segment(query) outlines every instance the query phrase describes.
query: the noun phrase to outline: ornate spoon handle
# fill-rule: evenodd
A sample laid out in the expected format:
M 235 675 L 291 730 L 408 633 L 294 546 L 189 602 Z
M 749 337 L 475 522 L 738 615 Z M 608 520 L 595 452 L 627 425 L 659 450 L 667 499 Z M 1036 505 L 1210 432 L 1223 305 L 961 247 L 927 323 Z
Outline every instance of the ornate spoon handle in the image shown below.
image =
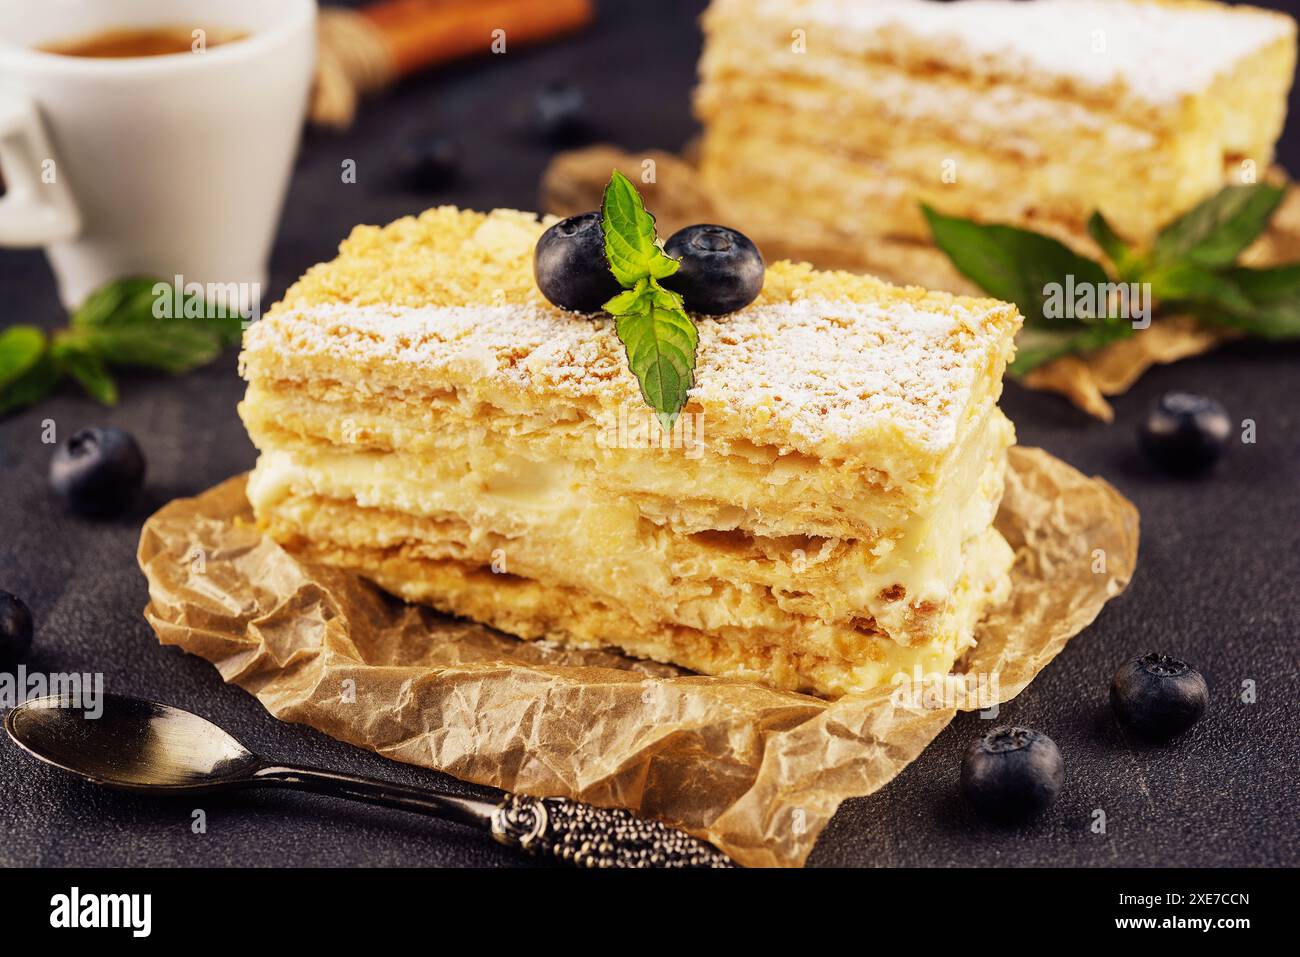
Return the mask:
M 500 804 L 443 793 L 431 788 L 420 788 L 319 769 L 267 764 L 232 786 L 265 785 L 296 788 L 416 812 L 489 829 L 497 841 L 535 855 L 549 855 L 567 863 L 583 867 L 650 868 L 735 867 L 734 862 L 707 843 L 661 822 L 638 817 L 623 809 L 606 809 L 563 798 L 537 798 L 509 794 Z
M 491 832 L 498 841 L 536 855 L 546 854 L 579 867 L 646 868 L 727 868 L 736 866 L 733 861 L 707 843 L 661 822 L 638 817 L 623 809 L 602 808 L 563 798 L 539 798 L 511 795 L 492 813 Z

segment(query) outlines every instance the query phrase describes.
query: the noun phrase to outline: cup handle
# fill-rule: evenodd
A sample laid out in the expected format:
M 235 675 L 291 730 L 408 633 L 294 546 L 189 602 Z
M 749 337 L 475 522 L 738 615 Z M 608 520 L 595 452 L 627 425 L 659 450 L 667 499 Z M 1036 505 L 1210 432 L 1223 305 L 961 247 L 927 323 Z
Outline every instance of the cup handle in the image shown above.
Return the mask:
M 74 238 L 81 231 L 81 220 L 70 189 L 66 184 L 62 165 L 56 158 L 35 104 L 28 98 L 12 92 L 0 91 L 0 171 L 3 175 L 6 191 L 0 199 L 0 246 L 31 247 Z

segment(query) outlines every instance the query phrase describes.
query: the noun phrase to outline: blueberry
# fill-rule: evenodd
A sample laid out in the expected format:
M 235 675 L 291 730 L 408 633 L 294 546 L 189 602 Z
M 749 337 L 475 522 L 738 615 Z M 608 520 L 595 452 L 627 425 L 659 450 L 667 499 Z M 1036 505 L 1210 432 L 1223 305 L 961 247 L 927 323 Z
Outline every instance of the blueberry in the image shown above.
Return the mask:
M 1164 470 L 1178 474 L 1195 474 L 1207 471 L 1218 459 L 1226 448 L 1233 427 L 1225 408 L 1215 400 L 1189 392 L 1175 391 L 1164 394 L 1150 409 L 1138 429 L 1139 445 L 1147 456 Z
M 600 212 L 593 211 L 568 218 L 547 229 L 537 242 L 534 253 L 534 275 L 539 289 L 550 302 L 564 309 L 590 313 L 600 311 L 605 302 L 623 290 L 611 272 L 605 251 Z
M 1125 662 L 1115 674 L 1110 691 L 1111 705 L 1117 716 L 1128 728 L 1146 737 L 1157 740 L 1170 738 L 1189 728 L 1203 716 L 1209 704 L 1208 688 L 1202 675 L 1182 660 L 1168 655 L 1153 653 Z
M 141 488 L 145 469 L 145 461 L 137 443 L 129 433 L 113 427 L 91 427 L 80 430 L 56 449 L 50 465 L 49 478 L 51 487 L 72 512 L 87 516 L 108 516 L 122 512 L 132 503 Z
M 33 634 L 33 619 L 30 611 L 23 601 L 7 591 L 0 590 L 0 670 L 7 670 L 15 665 L 26 656 L 31 647 Z
M 1026 818 L 1044 810 L 1058 794 L 1064 780 L 1064 765 L 1059 751 L 1053 740 L 1036 730 L 1001 725 L 973 741 L 964 755 L 961 768 L 962 791 L 978 812 L 986 816 L 1008 821 Z
M 404 187 L 416 191 L 434 191 L 444 187 L 454 180 L 459 170 L 461 159 L 460 150 L 456 143 L 441 134 L 423 133 L 408 140 L 398 151 L 394 165 L 394 173 L 397 179 Z
M 569 82 L 555 81 L 544 87 L 536 96 L 533 105 L 533 128 L 536 135 L 544 141 L 553 145 L 574 145 L 585 141 L 590 138 L 592 131 L 586 92 L 580 87 Z
M 663 280 L 663 285 L 682 294 L 687 309 L 695 312 L 718 315 L 736 311 L 751 303 L 762 289 L 765 276 L 765 265 L 761 254 L 752 241 L 739 232 L 722 226 L 703 224 L 684 228 L 671 236 L 665 245 L 665 252 L 682 262 L 677 272 Z

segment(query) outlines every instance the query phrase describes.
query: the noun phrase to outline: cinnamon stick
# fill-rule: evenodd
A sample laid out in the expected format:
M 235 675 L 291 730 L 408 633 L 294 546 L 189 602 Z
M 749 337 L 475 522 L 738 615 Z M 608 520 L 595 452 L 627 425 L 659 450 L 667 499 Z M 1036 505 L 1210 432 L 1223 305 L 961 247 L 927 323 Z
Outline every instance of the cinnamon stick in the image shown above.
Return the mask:
M 507 52 L 516 45 L 524 45 L 576 30 L 590 23 L 593 17 L 592 0 L 380 0 L 359 10 L 378 30 L 391 56 L 393 73 L 406 75 L 427 67 L 471 55 L 491 53 L 494 38 L 503 37 Z

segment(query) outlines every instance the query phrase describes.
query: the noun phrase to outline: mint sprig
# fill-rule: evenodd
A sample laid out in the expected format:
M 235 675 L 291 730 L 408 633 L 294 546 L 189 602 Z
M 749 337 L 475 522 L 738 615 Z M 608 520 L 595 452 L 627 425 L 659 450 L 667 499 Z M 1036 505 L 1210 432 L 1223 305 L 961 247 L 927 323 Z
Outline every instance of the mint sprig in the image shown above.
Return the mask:
M 601 210 L 605 250 L 613 276 L 626 290 L 613 297 L 602 307 L 614 317 L 616 333 L 626 349 L 630 370 L 637 378 L 644 401 L 652 408 L 665 431 L 671 430 L 692 386 L 699 334 L 679 294 L 662 286 L 659 281 L 677 271 L 680 262 L 666 255 L 657 242 L 654 216 L 646 211 L 639 193 L 627 177 L 615 169 L 604 192 Z
M 1078 254 L 1051 237 L 1009 225 L 984 224 L 940 214 L 923 205 L 936 244 L 965 276 L 990 295 L 1015 303 L 1026 320 L 1011 371 L 1018 376 L 1063 355 L 1089 352 L 1133 334 L 1133 324 L 1108 307 L 1066 319 L 1046 315 L 1047 287 L 1072 277 L 1075 286 L 1116 282 L 1150 284 L 1152 298 L 1172 310 L 1191 313 L 1204 322 L 1232 328 L 1249 335 L 1275 339 L 1300 338 L 1300 263 L 1260 270 L 1235 265 L 1237 258 L 1265 229 L 1285 195 L 1285 188 L 1262 183 L 1227 187 L 1163 228 L 1148 250 L 1137 250 L 1123 240 L 1099 211 L 1090 218 L 1087 230 L 1110 262 L 1110 272 L 1100 263 Z
M 116 404 L 120 395 L 110 367 L 139 367 L 179 374 L 207 363 L 240 339 L 245 319 L 234 310 L 207 302 L 200 295 L 179 293 L 168 283 L 144 278 L 128 278 L 111 282 L 92 293 L 70 318 L 70 324 L 49 338 L 39 329 L 24 325 L 13 326 L 0 333 L 0 414 L 35 403 L 51 393 L 66 376 L 75 381 L 95 400 L 107 406 Z

